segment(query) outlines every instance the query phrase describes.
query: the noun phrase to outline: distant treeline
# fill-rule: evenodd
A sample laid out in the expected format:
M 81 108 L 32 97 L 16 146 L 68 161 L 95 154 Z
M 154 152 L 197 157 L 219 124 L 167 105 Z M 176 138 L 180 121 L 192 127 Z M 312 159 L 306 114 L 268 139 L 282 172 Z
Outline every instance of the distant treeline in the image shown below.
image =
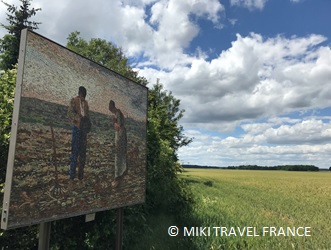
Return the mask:
M 295 171 L 319 171 L 319 168 L 313 165 L 288 165 L 268 166 L 248 165 L 233 166 L 223 167 L 209 166 L 189 165 L 185 165 L 184 163 L 183 168 L 202 168 L 231 169 L 251 170 L 276 170 Z
M 257 170 L 277 170 L 296 171 L 319 171 L 319 168 L 313 165 L 285 165 L 271 166 L 267 166 L 249 165 L 241 165 L 239 166 L 230 166 L 226 168 L 231 169 L 238 169 Z
M 184 168 L 201 168 L 216 169 L 226 169 L 229 167 L 224 167 L 210 166 L 194 165 L 182 164 L 181 166 Z

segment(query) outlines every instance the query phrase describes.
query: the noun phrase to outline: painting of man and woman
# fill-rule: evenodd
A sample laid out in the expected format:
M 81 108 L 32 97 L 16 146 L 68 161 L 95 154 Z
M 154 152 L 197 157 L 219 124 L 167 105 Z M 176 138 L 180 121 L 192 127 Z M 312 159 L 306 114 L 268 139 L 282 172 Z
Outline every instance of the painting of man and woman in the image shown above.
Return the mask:
M 9 156 L 14 159 L 8 163 L 4 205 L 6 217 L 1 227 L 5 229 L 18 227 L 136 204 L 145 202 L 146 150 L 147 90 L 145 86 L 140 85 L 75 53 L 32 31 L 25 31 L 24 50 L 19 59 L 24 61 L 18 70 L 22 80 L 16 84 L 21 95 L 15 97 L 18 113 L 17 117 L 13 117 L 14 131 L 15 138 L 11 138 L 12 149 Z
M 74 182 L 76 175 L 77 167 L 78 169 L 78 179 L 80 183 L 84 185 L 84 169 L 86 160 L 87 144 L 87 135 L 91 129 L 91 125 L 88 102 L 86 101 L 87 89 L 83 86 L 79 86 L 78 95 L 71 99 L 68 110 L 68 117 L 71 122 L 72 131 L 71 150 L 69 174 L 70 178 L 69 185 L 69 189 L 73 189 L 75 185 Z M 115 170 L 114 180 L 110 183 L 113 188 L 117 188 L 124 178 L 128 171 L 127 166 L 127 159 L 128 155 L 127 146 L 127 135 L 125 125 L 125 119 L 121 110 L 115 106 L 115 102 L 112 100 L 109 101 L 109 110 L 113 115 L 112 120 L 115 133 L 115 162 L 114 166 Z

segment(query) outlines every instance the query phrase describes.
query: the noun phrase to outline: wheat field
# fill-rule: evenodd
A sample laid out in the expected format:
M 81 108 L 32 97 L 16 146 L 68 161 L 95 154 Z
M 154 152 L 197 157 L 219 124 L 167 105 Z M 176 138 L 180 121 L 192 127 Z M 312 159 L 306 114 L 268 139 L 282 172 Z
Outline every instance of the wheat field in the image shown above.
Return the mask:
M 189 184 L 195 198 L 192 225 L 185 225 L 189 230 L 191 226 L 206 231 L 196 231 L 196 235 L 189 236 L 197 249 L 331 249 L 331 172 L 300 172 L 278 171 L 233 170 L 215 169 L 185 169 L 181 175 Z M 211 232 L 207 235 L 208 227 Z

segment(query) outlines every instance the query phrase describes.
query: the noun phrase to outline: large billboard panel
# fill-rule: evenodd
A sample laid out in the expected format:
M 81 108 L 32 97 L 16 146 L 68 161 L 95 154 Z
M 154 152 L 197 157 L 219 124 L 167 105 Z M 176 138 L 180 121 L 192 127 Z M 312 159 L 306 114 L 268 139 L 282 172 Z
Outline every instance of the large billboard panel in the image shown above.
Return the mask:
M 21 42 L 12 127 L 3 205 L 1 228 L 6 229 L 24 226 L 141 203 L 145 201 L 147 96 L 148 89 L 125 77 L 85 58 L 32 31 L 23 30 Z

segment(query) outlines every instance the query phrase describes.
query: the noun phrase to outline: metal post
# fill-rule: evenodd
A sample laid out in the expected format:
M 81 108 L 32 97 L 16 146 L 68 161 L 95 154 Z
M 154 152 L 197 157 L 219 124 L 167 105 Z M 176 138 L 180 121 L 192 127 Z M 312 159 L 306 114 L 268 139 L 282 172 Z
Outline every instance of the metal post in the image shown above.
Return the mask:
M 123 232 L 123 220 L 124 216 L 123 213 L 123 209 L 122 207 L 117 209 L 117 217 L 116 219 L 117 223 L 116 240 L 116 244 L 115 249 L 118 250 L 122 250 L 122 246 Z
M 40 223 L 39 235 L 39 239 L 38 250 L 49 250 L 50 235 L 51 229 L 51 222 Z

